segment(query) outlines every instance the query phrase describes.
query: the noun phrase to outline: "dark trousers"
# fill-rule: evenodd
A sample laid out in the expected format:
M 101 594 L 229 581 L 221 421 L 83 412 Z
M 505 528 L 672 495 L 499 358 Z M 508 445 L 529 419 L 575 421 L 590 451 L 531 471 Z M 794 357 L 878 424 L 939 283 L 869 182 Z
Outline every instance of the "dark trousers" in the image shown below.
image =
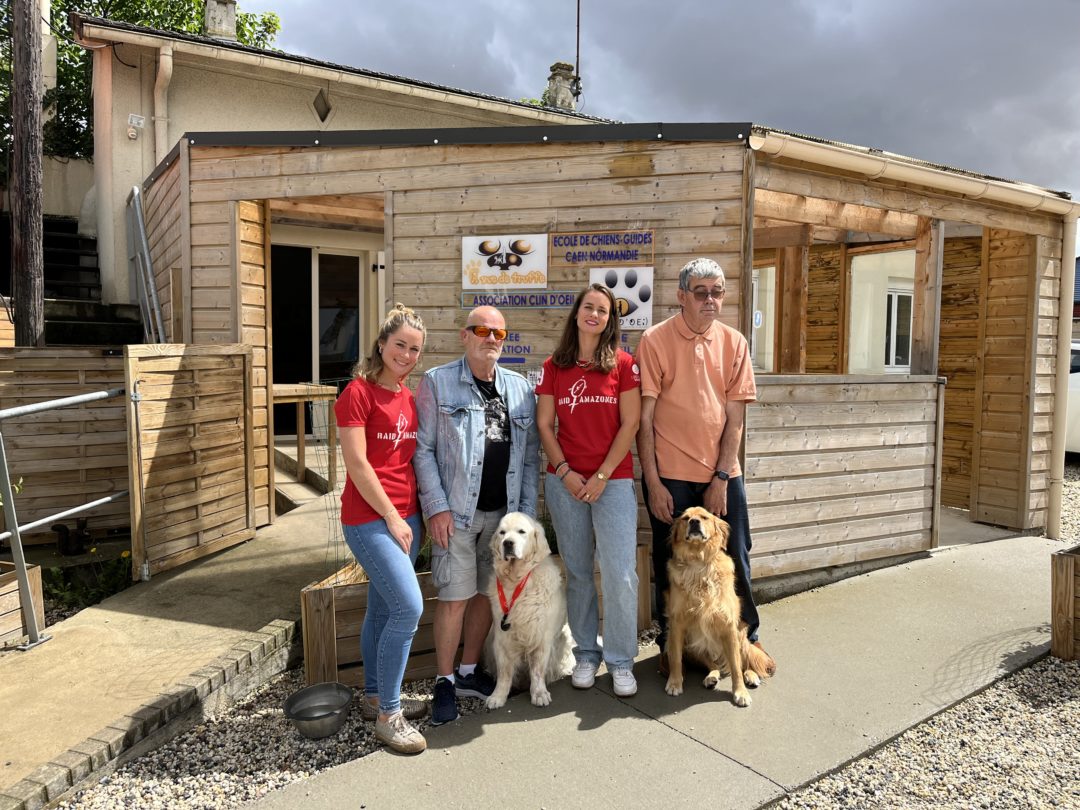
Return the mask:
M 728 553 L 734 561 L 737 594 L 741 605 L 741 618 L 746 624 L 750 642 L 756 641 L 760 622 L 751 587 L 749 554 L 752 546 L 744 479 L 740 476 L 729 479 L 727 489 L 727 515 L 723 516 L 730 526 Z M 670 558 L 669 536 L 672 524 L 661 522 L 648 510 L 653 535 L 652 561 L 660 633 L 656 641 L 663 651 L 667 633 L 666 597 L 669 586 L 667 563 Z M 661 478 L 661 482 L 670 492 L 674 501 L 673 514 L 677 516 L 690 507 L 703 506 L 704 494 L 709 484 Z M 647 509 L 649 502 L 648 488 L 642 478 L 643 495 Z

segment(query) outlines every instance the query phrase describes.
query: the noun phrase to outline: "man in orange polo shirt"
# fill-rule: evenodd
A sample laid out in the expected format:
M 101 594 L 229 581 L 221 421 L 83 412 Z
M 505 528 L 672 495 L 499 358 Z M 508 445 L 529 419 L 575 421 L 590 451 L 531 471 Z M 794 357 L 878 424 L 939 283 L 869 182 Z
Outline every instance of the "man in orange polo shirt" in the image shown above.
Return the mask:
M 661 633 L 656 641 L 663 652 L 666 641 L 665 593 L 668 587 L 667 561 L 670 557 L 668 538 L 673 520 L 687 508 L 699 505 L 724 518 L 732 528 L 727 549 L 735 564 L 737 590 L 750 641 L 760 648 L 757 638 L 759 619 L 752 593 L 749 556 L 751 541 L 745 488 L 739 461 L 746 404 L 756 400 L 756 388 L 747 341 L 740 332 L 718 321 L 725 294 L 725 278 L 721 267 L 713 260 L 698 257 L 680 270 L 678 296 L 682 312 L 644 331 L 636 353 L 641 375 L 642 408 L 638 441 L 644 495 L 653 532 L 653 565 Z M 661 670 L 666 670 L 666 658 L 661 656 Z

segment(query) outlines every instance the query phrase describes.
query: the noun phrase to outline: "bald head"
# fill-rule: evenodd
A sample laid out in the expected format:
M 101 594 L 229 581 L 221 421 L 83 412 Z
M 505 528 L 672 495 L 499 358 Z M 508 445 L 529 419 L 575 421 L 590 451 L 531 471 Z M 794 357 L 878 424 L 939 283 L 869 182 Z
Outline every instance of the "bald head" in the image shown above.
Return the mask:
M 484 325 L 494 327 L 505 327 L 505 319 L 502 314 L 497 308 L 487 305 L 475 307 L 467 316 L 466 326 L 479 325 Z
M 473 374 L 479 379 L 490 380 L 494 378 L 495 368 L 502 351 L 505 334 L 506 322 L 501 312 L 493 306 L 479 306 L 472 310 L 467 317 L 466 326 L 460 332 L 464 347 L 466 360 Z M 476 334 L 472 327 L 487 327 L 483 336 Z M 503 339 L 498 339 L 492 330 L 500 330 Z

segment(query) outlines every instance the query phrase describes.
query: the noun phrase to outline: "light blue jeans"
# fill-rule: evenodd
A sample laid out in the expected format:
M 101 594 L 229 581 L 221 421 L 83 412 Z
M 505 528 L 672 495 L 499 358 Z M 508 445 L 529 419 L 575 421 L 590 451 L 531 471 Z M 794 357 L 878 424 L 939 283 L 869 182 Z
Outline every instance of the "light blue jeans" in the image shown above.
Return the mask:
M 352 553 L 370 579 L 366 611 L 361 632 L 361 651 L 363 659 L 365 680 L 365 695 L 379 695 L 380 711 L 389 715 L 400 709 L 400 689 L 411 645 L 423 608 L 423 600 L 415 572 L 414 565 L 423 540 L 422 520 L 418 512 L 407 519 L 414 538 L 409 555 L 405 554 L 389 532 L 386 523 L 381 519 L 358 525 L 343 525 L 345 539 Z
M 609 480 L 602 495 L 595 504 L 585 504 L 573 498 L 556 476 L 549 473 L 546 478 L 545 498 L 557 539 L 558 551 L 564 561 L 567 577 L 568 621 L 575 644 L 574 655 L 577 660 L 587 660 L 599 665 L 602 656 L 609 669 L 632 667 L 637 650 L 637 625 L 638 579 L 636 568 L 637 501 L 632 478 Z M 599 617 L 594 575 L 594 561 L 597 557 L 600 565 L 604 610 L 603 651 L 598 644 Z

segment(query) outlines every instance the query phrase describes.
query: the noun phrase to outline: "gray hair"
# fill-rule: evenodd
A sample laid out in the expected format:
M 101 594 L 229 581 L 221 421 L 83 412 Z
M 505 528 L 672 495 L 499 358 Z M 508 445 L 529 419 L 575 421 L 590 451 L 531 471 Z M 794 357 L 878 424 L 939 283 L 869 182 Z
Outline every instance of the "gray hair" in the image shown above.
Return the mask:
M 724 272 L 718 263 L 711 259 L 705 258 L 696 258 L 687 263 L 680 271 L 678 288 L 689 292 L 691 279 L 719 279 L 722 286 L 726 286 Z

